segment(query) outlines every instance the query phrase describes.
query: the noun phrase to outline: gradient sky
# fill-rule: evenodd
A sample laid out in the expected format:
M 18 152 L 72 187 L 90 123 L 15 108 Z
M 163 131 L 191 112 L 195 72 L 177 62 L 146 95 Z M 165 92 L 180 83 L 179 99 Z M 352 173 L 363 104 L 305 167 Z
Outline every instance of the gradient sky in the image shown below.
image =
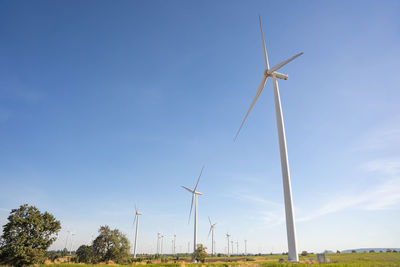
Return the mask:
M 287 251 L 282 184 L 272 85 L 268 82 L 236 142 L 233 138 L 256 92 L 262 77 L 264 65 L 257 14 L 262 16 L 267 47 L 271 66 L 303 50 L 304 55 L 282 68 L 282 72 L 289 74 L 289 81 L 279 81 L 286 130 L 299 250 L 315 251 L 370 247 L 400 247 L 400 75 L 400 1 L 8 1 L 2 0 L 0 6 L 0 222 L 3 226 L 11 209 L 27 203 L 49 212 L 62 222 L 62 230 L 52 248 L 64 248 L 68 230 L 76 234 L 68 245 L 74 249 L 95 237 L 100 224 L 118 228 L 133 240 L 133 216 L 135 203 L 143 213 L 140 223 L 139 252 L 155 252 L 157 231 L 165 234 L 164 252 L 171 252 L 171 235 L 177 234 L 177 251 L 185 253 L 193 232 L 193 220 L 188 224 L 191 195 L 181 185 L 193 187 L 202 165 L 206 166 L 198 189 L 205 194 L 199 197 L 199 242 L 210 248 L 208 216 L 216 223 L 216 247 L 218 252 L 226 252 L 225 232 L 229 232 L 241 251 L 247 238 L 249 253 Z

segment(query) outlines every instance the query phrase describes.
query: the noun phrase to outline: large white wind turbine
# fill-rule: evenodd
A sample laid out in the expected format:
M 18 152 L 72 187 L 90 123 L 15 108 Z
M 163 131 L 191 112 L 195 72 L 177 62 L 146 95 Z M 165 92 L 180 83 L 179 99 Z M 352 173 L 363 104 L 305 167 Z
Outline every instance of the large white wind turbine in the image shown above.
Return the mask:
M 189 217 L 189 223 L 193 206 L 193 202 L 195 203 L 194 222 L 194 241 L 193 260 L 195 263 L 195 259 L 194 257 L 196 249 L 197 241 L 197 197 L 198 195 L 202 195 L 202 193 L 196 191 L 200 180 L 200 178 L 204 169 L 204 165 L 202 168 L 196 184 L 193 190 L 190 189 L 184 186 L 181 186 L 185 189 L 191 193 L 192 193 L 192 197 L 191 206 Z
M 302 52 L 270 68 L 261 23 L 261 18 L 259 18 L 260 29 L 263 46 L 265 65 L 265 69 L 262 80 L 255 97 L 252 102 L 250 107 L 245 116 L 235 137 L 236 139 L 248 116 L 259 96 L 264 88 L 268 77 L 272 78 L 274 93 L 276 116 L 279 140 L 282 173 L 286 219 L 287 237 L 288 243 L 288 257 L 289 261 L 298 262 L 294 216 L 289 167 L 287 152 L 283 117 L 279 92 L 277 78 L 285 80 L 289 79 L 287 75 L 276 72 L 285 65 L 303 54 Z
M 134 239 L 134 258 L 136 258 L 137 239 L 138 235 L 138 228 L 139 220 L 139 216 L 143 214 L 141 213 L 140 213 L 136 207 L 135 205 L 135 216 L 133 224 L 135 224 L 136 221 L 135 241 Z
M 214 256 L 214 232 L 215 226 L 217 223 L 212 224 L 211 219 L 210 221 L 210 217 L 208 217 L 210 225 L 210 228 L 208 236 L 209 237 L 211 233 L 212 235 L 212 251 L 211 255 Z

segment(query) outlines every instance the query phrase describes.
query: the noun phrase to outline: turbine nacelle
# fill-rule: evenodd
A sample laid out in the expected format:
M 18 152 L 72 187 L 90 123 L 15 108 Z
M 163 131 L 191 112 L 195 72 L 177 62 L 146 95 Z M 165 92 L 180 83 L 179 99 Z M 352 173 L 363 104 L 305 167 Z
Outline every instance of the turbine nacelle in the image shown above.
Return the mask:
M 269 77 L 275 76 L 277 78 L 284 80 L 288 80 L 288 76 L 287 74 L 283 74 L 275 71 L 275 72 L 270 73 L 268 72 L 270 71 L 266 70 L 265 69 L 264 76 Z

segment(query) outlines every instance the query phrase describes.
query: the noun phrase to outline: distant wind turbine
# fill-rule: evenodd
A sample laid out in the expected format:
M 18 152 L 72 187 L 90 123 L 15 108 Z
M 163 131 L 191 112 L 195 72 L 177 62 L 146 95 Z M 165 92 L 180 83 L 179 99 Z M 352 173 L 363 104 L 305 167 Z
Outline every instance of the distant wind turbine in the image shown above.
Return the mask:
M 289 166 L 287 152 L 285 132 L 284 127 L 284 123 L 278 85 L 277 78 L 285 80 L 288 80 L 288 75 L 276 72 L 285 65 L 303 54 L 302 52 L 270 68 L 261 23 L 261 19 L 259 16 L 259 20 L 265 63 L 265 68 L 262 80 L 255 97 L 252 102 L 250 107 L 245 116 L 236 134 L 235 141 L 248 116 L 259 96 L 264 88 L 268 77 L 272 77 L 274 91 L 275 105 L 280 151 L 282 175 L 283 182 L 284 196 L 286 220 L 286 224 L 288 244 L 288 259 L 292 262 L 298 262 L 296 239 L 293 204 L 292 197 L 290 177 Z
M 210 225 L 210 228 L 208 236 L 209 237 L 212 232 L 212 254 L 210 255 L 214 256 L 214 232 L 215 226 L 217 223 L 212 224 L 211 219 L 210 221 L 210 217 L 208 217 Z
M 228 257 L 230 257 L 229 242 L 230 242 L 229 239 L 230 235 L 227 233 L 226 232 L 226 236 L 228 244 L 227 251 Z
M 193 190 L 190 189 L 184 186 L 181 186 L 185 189 L 191 193 L 192 193 L 191 209 L 190 210 L 189 219 L 188 224 L 190 221 L 190 219 L 193 206 L 193 202 L 195 203 L 194 222 L 194 243 L 193 258 L 193 262 L 196 262 L 195 257 L 194 257 L 196 249 L 197 241 L 197 197 L 198 195 L 202 195 L 202 193 L 196 191 L 200 180 L 200 178 L 204 169 L 204 165 L 202 168 L 196 184 Z
M 139 216 L 143 214 L 141 213 L 140 213 L 136 207 L 135 205 L 135 216 L 133 224 L 135 224 L 136 221 L 135 241 L 134 239 L 134 258 L 136 258 L 137 239 L 138 235 L 138 228 L 139 220 Z
M 157 255 L 161 254 L 160 253 L 160 245 L 161 233 L 157 233 Z

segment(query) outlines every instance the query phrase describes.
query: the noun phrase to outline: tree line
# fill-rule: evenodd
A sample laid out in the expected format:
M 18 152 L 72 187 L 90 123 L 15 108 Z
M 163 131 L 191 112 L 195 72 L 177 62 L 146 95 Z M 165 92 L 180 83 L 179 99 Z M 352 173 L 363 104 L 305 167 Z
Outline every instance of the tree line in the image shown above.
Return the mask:
M 47 212 L 42 213 L 36 207 L 25 204 L 18 208 L 11 210 L 8 221 L 3 227 L 3 232 L 0 238 L 0 265 L 6 265 L 20 267 L 37 264 L 43 264 L 47 258 L 53 261 L 59 257 L 64 257 L 69 254 L 66 248 L 58 253 L 54 251 L 50 252 L 47 251 L 57 238 L 58 234 L 61 229 L 61 223 L 51 214 Z M 128 264 L 134 261 L 140 261 L 144 259 L 134 259 L 130 253 L 130 243 L 127 237 L 117 229 L 112 229 L 108 226 L 100 226 L 97 237 L 93 241 L 91 245 L 82 245 L 75 251 L 76 257 L 69 256 L 68 259 L 73 261 L 93 264 L 112 261 L 119 264 Z M 204 262 L 206 256 L 205 247 L 199 244 L 194 256 L 197 261 Z
M 7 222 L 3 227 L 3 232 L 0 238 L 0 264 L 20 267 L 30 265 L 43 263 L 49 256 L 47 251 L 56 239 L 61 228 L 61 223 L 51 214 L 47 212 L 42 213 L 36 207 L 25 204 L 11 211 Z M 98 232 L 98 235 L 90 246 L 84 245 L 80 246 L 76 251 L 77 261 L 81 262 L 90 263 L 106 262 L 111 260 L 117 263 L 127 263 L 131 260 L 130 249 L 130 243 L 127 237 L 117 229 L 111 229 L 107 226 L 101 226 Z

